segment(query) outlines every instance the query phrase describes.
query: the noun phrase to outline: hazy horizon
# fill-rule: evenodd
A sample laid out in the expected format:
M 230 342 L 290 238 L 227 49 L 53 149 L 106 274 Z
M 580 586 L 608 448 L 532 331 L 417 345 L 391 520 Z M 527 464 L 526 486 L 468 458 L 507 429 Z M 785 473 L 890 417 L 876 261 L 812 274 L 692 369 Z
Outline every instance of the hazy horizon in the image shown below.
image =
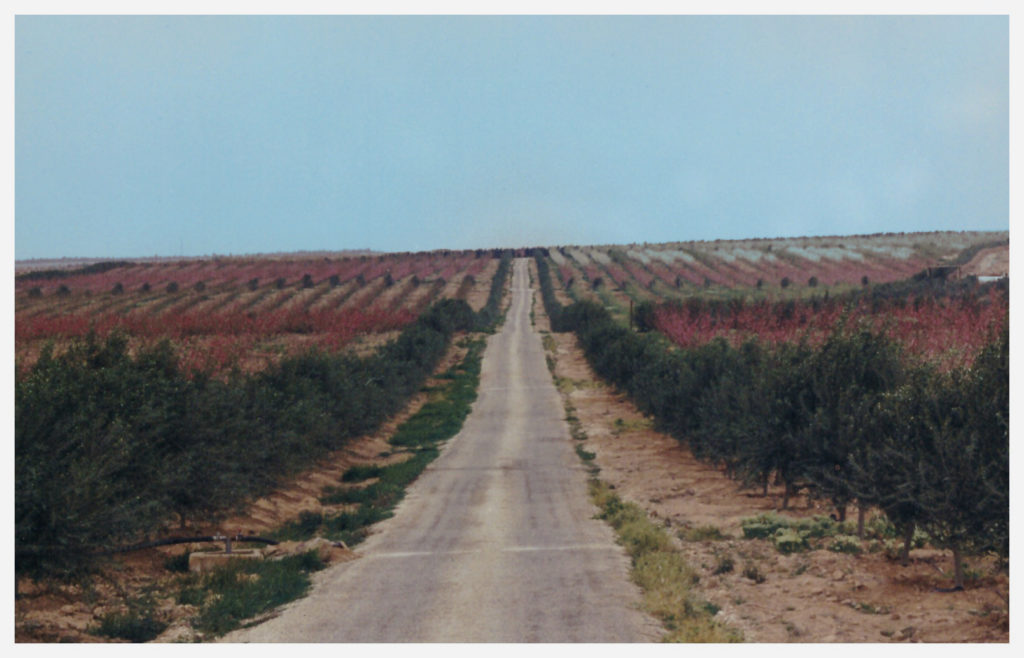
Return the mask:
M 669 244 L 749 242 L 754 241 L 787 241 L 882 237 L 889 235 L 923 235 L 947 233 L 1006 233 L 1008 238 L 1009 229 L 995 230 L 883 232 L 868 234 L 843 234 L 765 237 L 695 240 L 675 240 L 660 242 L 611 243 L 595 244 L 570 243 L 475 247 L 460 249 L 441 247 L 435 249 L 410 252 L 366 249 L 314 250 L 304 249 L 289 251 L 238 253 L 168 254 L 110 256 L 103 255 L 87 256 L 76 255 L 21 258 L 15 259 L 15 263 L 73 261 L 97 261 L 120 260 L 136 261 L 157 260 L 199 260 L 213 258 L 307 257 L 313 258 L 328 255 L 335 255 L 341 257 L 378 256 L 407 253 L 425 253 L 443 251 L 455 252 L 499 249 L 560 248 L 600 248 L 620 246 L 645 245 L 656 246 Z

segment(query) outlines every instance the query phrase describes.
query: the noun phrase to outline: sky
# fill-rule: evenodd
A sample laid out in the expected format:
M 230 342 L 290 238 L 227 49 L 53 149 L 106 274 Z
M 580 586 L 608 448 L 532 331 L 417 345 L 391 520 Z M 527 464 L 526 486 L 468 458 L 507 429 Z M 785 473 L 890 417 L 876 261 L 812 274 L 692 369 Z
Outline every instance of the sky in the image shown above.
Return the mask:
M 388 251 L 630 243 L 943 230 L 1007 230 L 1009 226 L 1009 17 L 991 16 L 20 16 L 14 19 L 14 258 L 189 256 L 345 249 Z

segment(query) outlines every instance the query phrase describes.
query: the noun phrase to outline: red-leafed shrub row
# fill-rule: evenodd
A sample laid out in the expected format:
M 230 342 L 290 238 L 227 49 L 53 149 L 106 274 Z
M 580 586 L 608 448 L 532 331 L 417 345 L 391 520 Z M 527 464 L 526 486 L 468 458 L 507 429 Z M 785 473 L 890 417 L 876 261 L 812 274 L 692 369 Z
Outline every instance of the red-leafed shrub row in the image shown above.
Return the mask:
M 290 286 L 308 277 L 315 285 L 335 277 L 340 284 L 359 277 L 368 282 L 389 273 L 396 280 L 413 274 L 421 279 L 440 277 L 448 280 L 463 271 L 476 277 L 487 265 L 491 258 L 477 256 L 475 252 L 449 252 L 443 253 L 395 254 L 337 259 L 280 260 L 267 258 L 250 260 L 232 259 L 192 262 L 146 263 L 112 263 L 72 270 L 31 273 L 16 280 L 16 290 L 39 288 L 44 295 L 65 285 L 70 291 L 110 292 L 118 283 L 126 291 L 138 290 L 147 283 L 152 288 L 163 288 L 173 282 L 180 288 L 192 287 L 201 282 L 207 285 L 241 285 L 255 279 L 263 286 L 281 279 Z
M 331 261 L 295 261 L 269 260 L 147 265 L 117 262 L 104 263 L 69 272 L 45 272 L 23 278 L 22 283 L 69 286 L 70 295 L 28 295 L 15 315 L 16 353 L 21 374 L 31 367 L 45 340 L 67 341 L 92 333 L 101 338 L 123 331 L 130 340 L 133 352 L 167 338 L 174 343 L 183 371 L 223 373 L 237 366 L 248 372 L 258 371 L 283 357 L 314 348 L 335 352 L 359 337 L 402 329 L 415 319 L 426 306 L 441 297 L 448 281 L 482 274 L 495 258 L 493 252 L 441 252 L 424 254 L 402 254 Z M 358 277 L 358 285 L 333 293 L 333 285 L 303 294 L 303 290 L 321 283 L 326 276 L 332 284 Z M 170 296 L 171 286 L 135 293 L 136 284 L 168 279 L 182 295 Z M 403 286 L 368 285 L 373 279 L 386 276 Z M 499 270 L 507 273 L 511 256 L 502 258 Z M 491 319 L 497 299 L 482 311 Z M 428 282 L 429 286 L 404 284 Z M 220 281 L 222 288 L 210 290 Z
M 597 287 L 603 284 L 605 280 L 602 270 L 595 264 L 586 264 L 582 266 L 585 277 L 592 287 Z
M 415 319 L 415 315 L 404 309 L 389 311 L 377 309 L 361 310 L 311 310 L 299 308 L 291 308 L 268 313 L 248 313 L 240 311 L 220 312 L 190 312 L 155 315 L 106 313 L 98 316 L 86 313 L 59 315 L 41 315 L 19 319 L 16 324 L 15 333 L 17 341 L 53 337 L 66 338 L 83 336 L 92 331 L 103 337 L 115 330 L 122 330 L 133 336 L 144 338 L 181 338 L 210 335 L 225 337 L 248 336 L 262 338 L 290 333 L 307 334 L 328 333 L 347 338 L 363 333 L 386 331 L 401 328 Z
M 622 287 L 633 278 L 620 266 L 613 263 L 610 263 L 605 266 L 605 269 L 612 280 L 617 287 Z
M 576 275 L 575 271 L 570 265 L 559 265 L 558 270 L 559 276 L 564 287 L 568 287 L 575 281 Z
M 748 303 L 710 304 L 694 299 L 686 305 L 668 304 L 657 306 L 653 312 L 653 326 L 681 347 L 701 346 L 720 336 L 736 347 L 752 337 L 771 344 L 805 341 L 812 345 L 820 343 L 842 323 L 883 333 L 902 344 L 908 351 L 933 359 L 947 367 L 961 363 L 974 353 L 1005 325 L 1008 317 L 1008 298 L 1005 291 L 987 285 L 983 291 L 949 297 L 917 296 L 871 299 L 865 296 L 855 300 L 829 299 L 777 302 L 761 301 Z
M 16 277 L 16 289 L 29 292 L 18 296 L 15 320 L 15 344 L 19 378 L 31 368 L 47 341 L 54 340 L 62 345 L 91 333 L 102 339 L 120 332 L 127 336 L 132 352 L 152 348 L 164 338 L 172 342 L 183 373 L 226 373 L 235 368 L 255 373 L 286 357 L 314 349 L 333 353 L 351 344 L 356 338 L 400 330 L 410 324 L 426 307 L 444 297 L 447 284 L 482 275 L 502 253 L 491 251 L 436 252 L 340 258 L 251 259 L 233 258 L 183 262 L 102 262 L 74 269 L 33 271 Z
M 92 333 L 104 338 L 120 331 L 131 337 L 135 346 L 152 345 L 163 339 L 174 340 L 182 371 L 186 373 L 204 372 L 221 373 L 235 367 L 258 370 L 281 357 L 306 349 L 314 348 L 334 352 L 346 346 L 359 336 L 401 329 L 416 319 L 415 313 L 406 309 L 388 310 L 373 308 L 367 310 L 309 309 L 291 308 L 262 313 L 240 311 L 165 313 L 157 315 L 104 313 L 97 315 L 83 312 L 60 315 L 40 315 L 18 318 L 16 322 L 16 345 L 25 346 L 47 339 L 77 339 Z M 269 340 L 279 343 L 272 354 L 261 354 L 260 345 Z M 33 359 L 26 358 L 19 369 L 22 375 Z
M 655 278 L 653 274 L 642 267 L 639 262 L 628 260 L 623 263 L 622 267 L 628 274 L 628 276 L 635 280 L 638 285 L 645 288 L 649 288 Z

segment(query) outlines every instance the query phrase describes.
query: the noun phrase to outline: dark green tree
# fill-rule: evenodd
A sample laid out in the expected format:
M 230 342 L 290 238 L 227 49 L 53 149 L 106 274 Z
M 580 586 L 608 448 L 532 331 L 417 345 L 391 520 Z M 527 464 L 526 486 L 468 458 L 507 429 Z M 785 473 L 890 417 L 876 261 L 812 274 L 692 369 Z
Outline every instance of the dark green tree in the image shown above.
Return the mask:
M 933 485 L 923 475 L 923 464 L 932 445 L 929 419 L 939 413 L 936 407 L 940 398 L 937 383 L 937 375 L 932 368 L 921 366 L 908 369 L 905 383 L 881 395 L 865 419 L 863 440 L 853 447 L 848 462 L 848 479 L 855 496 L 862 504 L 875 506 L 882 510 L 904 540 L 901 561 L 905 566 L 909 561 L 909 553 L 915 529 L 926 521 L 925 491 Z
M 808 451 L 806 475 L 816 486 L 821 495 L 828 497 L 836 507 L 839 520 L 844 522 L 848 504 L 856 498 L 848 462 L 855 447 L 866 440 L 866 427 L 879 396 L 901 384 L 906 374 L 898 345 L 882 334 L 840 326 L 808 360 L 806 374 L 809 386 L 806 398 L 809 414 Z

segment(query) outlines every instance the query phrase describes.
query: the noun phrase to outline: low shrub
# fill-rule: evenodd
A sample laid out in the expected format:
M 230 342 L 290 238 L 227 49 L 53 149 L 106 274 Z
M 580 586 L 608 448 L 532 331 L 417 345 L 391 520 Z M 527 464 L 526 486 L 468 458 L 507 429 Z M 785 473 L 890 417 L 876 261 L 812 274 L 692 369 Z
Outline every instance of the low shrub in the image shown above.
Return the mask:
M 705 525 L 683 530 L 678 533 L 679 538 L 688 541 L 696 542 L 699 541 L 720 541 L 732 538 L 728 535 L 724 534 L 718 527 L 711 525 Z
M 787 554 L 804 551 L 809 548 L 807 537 L 792 529 L 779 528 L 773 538 L 773 542 L 777 549 L 783 554 Z
M 291 521 L 270 534 L 276 539 L 283 541 L 302 541 L 314 537 L 317 531 L 323 524 L 324 518 L 322 513 L 307 510 L 300 513 L 298 519 Z
M 583 448 L 581 444 L 576 444 L 575 447 L 576 454 L 584 461 L 593 461 L 596 457 L 596 453 L 588 451 Z
M 727 553 L 720 553 L 716 555 L 716 560 L 715 565 L 712 571 L 713 575 L 718 575 L 732 572 L 736 566 L 731 555 Z
M 352 483 L 359 482 L 380 476 L 382 470 L 381 466 L 374 464 L 356 465 L 351 467 L 345 471 L 341 478 L 341 482 Z
M 748 562 L 743 568 L 742 575 L 757 584 L 761 584 L 766 581 L 766 577 L 755 564 Z
M 770 539 L 779 551 L 786 554 L 808 550 L 821 544 L 811 541 L 839 535 L 850 535 L 854 531 L 851 523 L 838 523 L 829 517 L 819 516 L 808 519 L 790 519 L 771 513 L 741 520 L 741 525 L 745 539 Z
M 330 490 L 320 501 L 326 504 L 364 504 L 386 508 L 392 507 L 400 501 L 404 494 L 404 488 L 413 481 L 438 454 L 437 449 L 430 448 L 419 451 L 410 459 L 383 467 L 378 467 L 378 481 L 366 487 Z
M 765 539 L 774 537 L 777 530 L 790 527 L 790 521 L 783 517 L 773 514 L 763 514 L 756 517 L 741 520 L 741 527 L 744 537 L 748 539 L 761 538 Z
M 660 529 L 649 521 L 645 515 L 641 518 L 635 518 L 625 522 L 617 527 L 620 540 L 629 555 L 635 559 L 649 553 L 669 550 L 671 543 L 669 537 Z
M 298 598 L 306 592 L 310 585 L 309 574 L 326 566 L 314 550 L 304 554 L 291 556 L 278 560 L 257 561 L 253 560 L 241 560 L 203 576 L 191 589 L 190 600 L 201 600 L 199 613 L 193 624 L 197 630 L 215 635 L 220 635 L 239 627 L 244 620 Z
M 350 546 L 358 544 L 366 537 L 367 527 L 392 516 L 391 508 L 382 508 L 367 504 L 362 504 L 353 512 L 343 512 L 337 515 L 325 516 L 322 528 L 322 533 L 326 538 L 336 541 L 341 541 Z
M 189 561 L 190 551 L 186 551 L 169 557 L 164 560 L 164 568 L 168 571 L 175 573 L 187 573 L 189 570 Z
M 853 535 L 836 535 L 828 546 L 828 550 L 834 552 L 852 554 L 859 554 L 863 552 L 860 539 Z
M 100 625 L 88 628 L 91 634 L 112 639 L 125 640 L 134 643 L 142 643 L 150 641 L 158 636 L 167 628 L 168 624 L 157 617 L 155 610 L 155 602 L 150 598 L 145 597 L 137 599 L 133 599 L 128 602 L 126 612 L 111 612 L 100 617 Z
M 865 522 L 865 536 L 877 539 L 896 539 L 900 538 L 900 533 L 890 520 L 884 515 L 874 515 Z
M 849 532 L 853 528 L 848 524 L 841 524 L 826 516 L 816 516 L 810 519 L 802 519 L 792 522 L 790 526 L 802 536 L 809 539 L 817 539 L 832 536 L 838 533 L 850 534 Z

